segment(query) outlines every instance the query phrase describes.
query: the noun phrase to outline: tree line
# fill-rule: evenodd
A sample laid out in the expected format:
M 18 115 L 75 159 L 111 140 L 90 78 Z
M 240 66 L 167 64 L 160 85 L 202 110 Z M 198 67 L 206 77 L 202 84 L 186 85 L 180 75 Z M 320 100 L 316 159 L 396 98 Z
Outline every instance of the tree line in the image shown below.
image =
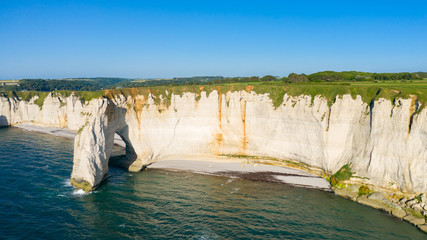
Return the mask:
M 342 72 L 326 71 L 322 71 L 324 72 L 319 72 L 307 75 L 308 81 L 326 81 L 330 82 L 339 81 L 358 81 L 381 80 L 418 80 L 423 79 L 419 74 L 415 73 L 404 72 L 398 73 L 371 73 L 367 72 L 347 71 Z
M 19 85 L 13 86 L 0 86 L 0 90 L 5 91 L 47 91 L 64 90 L 87 91 L 98 91 L 104 89 L 132 87 L 178 86 L 187 85 L 222 84 L 268 82 L 296 83 L 303 82 L 329 82 L 352 81 L 379 81 L 402 80 L 419 80 L 427 77 L 427 73 L 423 72 L 411 73 L 407 72 L 395 73 L 375 73 L 352 71 L 337 72 L 331 71 L 324 71 L 306 75 L 303 72 L 302 74 L 292 73 L 285 77 L 278 77 L 271 75 L 266 75 L 262 77 L 255 76 L 245 77 L 202 76 L 182 78 L 162 79 L 158 80 L 152 79 L 140 80 L 120 78 L 97 78 L 57 79 L 23 79 L 19 81 Z

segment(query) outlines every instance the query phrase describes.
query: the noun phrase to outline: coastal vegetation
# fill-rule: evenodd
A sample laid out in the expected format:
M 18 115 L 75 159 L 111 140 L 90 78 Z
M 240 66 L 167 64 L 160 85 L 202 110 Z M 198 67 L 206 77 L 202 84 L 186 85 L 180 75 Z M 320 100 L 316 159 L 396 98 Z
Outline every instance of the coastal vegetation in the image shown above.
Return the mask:
M 337 184 L 341 181 L 348 180 L 352 177 L 353 173 L 351 171 L 351 165 L 349 164 L 345 164 L 347 165 L 342 166 L 337 172 L 330 177 L 330 182 L 332 186 L 338 185 Z
M 27 102 L 34 98 L 34 103 L 36 104 L 42 109 L 45 98 L 47 97 L 49 93 L 47 92 L 26 91 L 23 92 L 7 91 L 9 92 L 0 92 L 0 96 L 13 97 Z
M 343 181 L 348 180 L 353 176 L 353 172 L 351 170 L 351 164 L 344 164 L 335 174 L 328 176 L 324 176 L 326 180 L 328 180 L 332 186 L 341 188 L 346 186 L 347 185 L 340 183 Z
M 373 192 L 366 186 L 365 185 L 361 185 L 358 190 L 358 196 L 367 195 Z
M 242 91 L 240 90 L 253 91 L 259 94 L 269 94 L 273 104 L 276 108 L 282 104 L 284 95 L 295 96 L 306 95 L 311 96 L 313 101 L 315 96 L 320 96 L 326 99 L 330 106 L 339 97 L 348 94 L 355 98 L 359 95 L 364 102 L 369 104 L 372 100 L 376 100 L 380 98 L 384 98 L 394 102 L 398 98 L 409 98 L 414 95 L 420 103 L 425 103 L 427 99 L 427 81 L 419 80 L 420 81 L 406 82 L 395 81 L 389 82 L 356 82 L 334 83 L 296 83 L 292 84 L 271 82 L 260 84 L 234 84 L 200 85 L 168 86 L 112 89 L 97 91 L 77 91 L 67 90 L 53 91 L 53 93 L 66 97 L 73 93 L 80 97 L 83 102 L 100 97 L 113 97 L 120 94 L 126 96 L 145 95 L 152 94 L 156 103 L 160 103 L 160 95 L 162 95 L 165 105 L 168 106 L 170 102 L 171 94 L 180 95 L 185 92 L 193 92 L 200 96 L 201 91 L 206 91 L 208 94 L 214 90 L 223 93 L 230 91 Z M 7 96 L 14 96 L 22 100 L 28 101 L 35 96 L 40 96 L 38 102 L 47 95 L 47 92 L 26 91 L 1 91 L 0 94 Z
M 201 92 L 205 90 L 208 94 L 215 90 L 224 94 L 230 91 L 252 91 L 258 94 L 268 94 L 272 101 L 273 106 L 276 108 L 282 104 L 284 95 L 295 96 L 306 95 L 311 96 L 313 101 L 315 96 L 320 96 L 326 99 L 329 105 L 333 104 L 337 98 L 347 94 L 351 95 L 354 99 L 359 95 L 364 103 L 370 104 L 372 100 L 377 100 L 380 98 L 388 99 L 394 103 L 397 98 L 409 98 L 414 95 L 421 104 L 427 102 L 427 81 L 420 80 L 416 82 L 383 82 L 379 83 L 371 82 L 353 83 L 355 82 L 339 83 L 310 83 L 288 84 L 278 84 L 274 82 L 270 82 L 261 84 L 224 84 L 212 85 L 164 86 L 152 87 L 130 88 L 107 90 L 91 95 L 98 96 L 104 95 L 111 98 L 117 95 L 131 96 L 142 95 L 146 97 L 151 93 L 156 103 L 160 103 L 160 95 L 162 95 L 164 102 L 167 107 L 170 103 L 171 93 L 177 95 L 181 95 L 185 92 L 190 92 L 194 93 L 200 97 Z
M 415 97 L 423 108 L 427 100 L 427 80 L 422 78 L 426 73 L 422 72 L 414 73 L 371 73 L 350 71 L 346 72 L 338 72 L 326 71 L 308 75 L 291 73 L 288 77 L 279 78 L 271 75 L 261 76 L 224 78 L 220 76 L 212 77 L 199 77 L 152 80 L 115 78 L 89 78 L 54 80 L 35 80 L 25 79 L 19 81 L 19 85 L 11 86 L 7 85 L 0 87 L 0 95 L 14 96 L 22 100 L 28 101 L 34 97 L 39 96 L 35 101 L 41 108 L 48 91 L 66 98 L 72 94 L 78 95 L 83 103 L 94 98 L 104 97 L 111 98 L 118 95 L 130 96 L 143 95 L 147 98 L 150 93 L 156 104 L 163 103 L 165 107 L 169 107 L 172 94 L 181 95 L 185 92 L 191 92 L 196 94 L 196 100 L 200 99 L 201 92 L 205 90 L 208 94 L 215 90 L 224 94 L 230 91 L 252 91 L 258 94 L 268 94 L 272 101 L 273 106 L 277 108 L 282 104 L 284 95 L 295 96 L 305 95 L 311 96 L 313 101 L 315 96 L 320 96 L 327 100 L 329 106 L 335 102 L 336 98 L 348 94 L 355 98 L 359 95 L 364 103 L 370 104 L 372 100 L 383 98 L 390 100 L 394 105 L 397 98 L 408 98 Z

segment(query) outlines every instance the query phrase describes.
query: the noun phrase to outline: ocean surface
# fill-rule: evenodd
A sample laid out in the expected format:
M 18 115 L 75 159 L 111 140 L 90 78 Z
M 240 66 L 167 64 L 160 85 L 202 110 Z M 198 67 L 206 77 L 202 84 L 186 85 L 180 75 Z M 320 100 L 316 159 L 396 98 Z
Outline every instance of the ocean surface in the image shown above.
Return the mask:
M 413 226 L 389 215 L 320 190 L 300 188 L 282 184 L 253 181 L 162 170 L 149 170 L 138 173 L 130 173 L 118 168 L 110 167 L 110 177 L 96 192 L 83 194 L 72 187 L 69 181 L 72 167 L 73 145 L 72 140 L 13 128 L 1 128 L 0 136 L 0 239 L 204 239 L 426 239 L 427 235 L 421 232 Z M 123 150 L 117 148 L 116 154 Z

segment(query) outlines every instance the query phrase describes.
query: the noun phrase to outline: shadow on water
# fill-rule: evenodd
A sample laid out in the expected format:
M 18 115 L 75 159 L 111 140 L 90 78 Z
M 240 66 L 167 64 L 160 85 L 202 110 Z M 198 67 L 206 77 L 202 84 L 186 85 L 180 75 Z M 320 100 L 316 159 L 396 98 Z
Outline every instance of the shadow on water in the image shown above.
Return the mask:
M 109 182 L 111 179 L 118 175 L 124 175 L 129 172 L 129 168 L 132 163 L 136 160 L 136 154 L 134 154 L 133 148 L 128 142 L 124 140 L 126 144 L 125 148 L 118 145 L 114 145 L 111 155 L 108 162 L 109 167 L 109 171 L 107 175 L 103 180 L 98 187 L 98 189 Z M 142 171 L 147 168 L 145 166 L 140 170 Z M 121 136 L 122 140 L 127 138 L 124 138 Z
M 1 115 L 0 116 L 0 128 L 3 127 L 8 127 L 9 124 L 7 118 L 5 116 Z

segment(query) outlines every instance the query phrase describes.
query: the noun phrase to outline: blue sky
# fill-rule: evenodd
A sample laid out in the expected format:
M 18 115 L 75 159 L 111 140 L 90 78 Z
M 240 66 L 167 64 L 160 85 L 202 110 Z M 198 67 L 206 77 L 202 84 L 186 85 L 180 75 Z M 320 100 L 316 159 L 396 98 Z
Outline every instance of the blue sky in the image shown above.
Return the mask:
M 245 76 L 270 74 L 284 76 L 292 72 L 309 73 L 326 70 L 355 70 L 376 72 L 427 71 L 427 3 L 423 1 L 257 1 L 184 1 L 149 1 L 111 0 L 40 1 L 0 0 L 0 79 L 32 78 L 94 77 L 99 76 L 130 77 L 166 77 L 208 75 Z

